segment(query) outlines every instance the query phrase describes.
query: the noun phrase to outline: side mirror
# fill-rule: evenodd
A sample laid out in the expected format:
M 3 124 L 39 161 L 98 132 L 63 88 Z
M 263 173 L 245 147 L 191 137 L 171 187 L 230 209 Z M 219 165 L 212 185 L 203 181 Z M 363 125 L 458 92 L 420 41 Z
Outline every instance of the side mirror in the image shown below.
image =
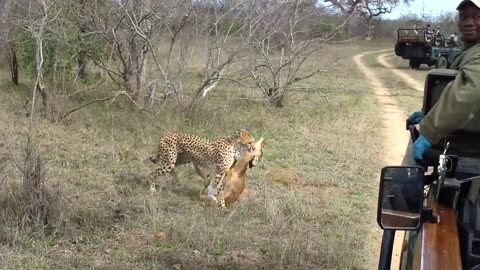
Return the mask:
M 418 229 L 421 223 L 421 213 L 423 205 L 424 169 L 420 167 L 387 166 L 382 169 L 381 173 L 377 213 L 377 222 L 382 229 L 407 230 L 414 230 Z

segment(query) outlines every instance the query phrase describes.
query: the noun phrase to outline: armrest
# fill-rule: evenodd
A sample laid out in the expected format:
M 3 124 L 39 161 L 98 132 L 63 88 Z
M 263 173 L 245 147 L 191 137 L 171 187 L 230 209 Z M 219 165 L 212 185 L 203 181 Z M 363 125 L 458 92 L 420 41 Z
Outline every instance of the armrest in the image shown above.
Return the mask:
M 462 269 L 458 230 L 457 225 L 457 218 L 454 209 L 443 206 L 431 200 L 427 200 L 427 205 L 433 209 L 434 214 L 440 215 L 440 222 L 435 224 L 427 223 L 423 224 L 422 245 L 421 269 Z

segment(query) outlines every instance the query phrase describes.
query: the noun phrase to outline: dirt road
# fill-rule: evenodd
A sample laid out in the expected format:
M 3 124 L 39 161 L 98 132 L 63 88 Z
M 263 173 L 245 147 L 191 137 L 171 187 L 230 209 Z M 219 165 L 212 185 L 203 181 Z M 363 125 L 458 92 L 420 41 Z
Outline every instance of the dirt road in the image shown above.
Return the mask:
M 411 88 L 419 91 L 423 91 L 422 83 L 416 80 L 407 74 L 400 70 L 396 69 L 386 61 L 386 57 L 391 54 L 390 50 L 382 50 L 380 51 L 365 52 L 355 56 L 354 60 L 359 69 L 364 75 L 377 96 L 379 101 L 382 106 L 382 118 L 383 128 L 382 132 L 385 139 L 383 145 L 383 159 L 385 165 L 400 165 L 409 139 L 408 134 L 405 130 L 405 119 L 409 112 L 406 112 L 399 107 L 398 103 L 376 74 L 374 70 L 366 65 L 363 59 L 366 55 L 379 54 L 377 58 L 377 62 L 392 72 L 397 77 L 407 84 Z M 391 269 L 398 269 L 400 257 L 401 245 L 403 233 L 396 233 Z M 371 249 L 377 249 L 375 254 L 377 254 L 381 243 L 376 243 Z M 376 266 L 371 268 L 376 269 Z

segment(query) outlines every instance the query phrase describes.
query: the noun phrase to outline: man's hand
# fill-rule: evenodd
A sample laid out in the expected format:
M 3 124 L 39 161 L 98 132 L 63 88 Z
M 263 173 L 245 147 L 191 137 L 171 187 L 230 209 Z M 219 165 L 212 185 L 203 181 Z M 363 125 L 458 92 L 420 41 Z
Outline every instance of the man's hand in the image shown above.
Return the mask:
M 432 145 L 430 141 L 425 137 L 422 135 L 420 135 L 418 139 L 414 142 L 413 149 L 413 155 L 414 159 L 417 163 L 421 163 L 423 159 L 423 155 L 426 151 L 432 147 Z
M 421 111 L 417 111 L 413 113 L 407 118 L 407 121 L 414 125 L 417 124 L 419 124 L 421 120 L 422 120 L 424 116 L 422 112 Z

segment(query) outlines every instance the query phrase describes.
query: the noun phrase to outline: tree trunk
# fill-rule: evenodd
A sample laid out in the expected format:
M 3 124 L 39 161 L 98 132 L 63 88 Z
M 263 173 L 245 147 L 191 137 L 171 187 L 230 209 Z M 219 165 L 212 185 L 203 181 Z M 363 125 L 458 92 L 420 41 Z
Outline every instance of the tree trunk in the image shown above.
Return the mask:
M 41 112 L 44 118 L 45 117 L 47 116 L 47 111 L 48 103 L 47 99 L 48 99 L 47 91 L 41 80 L 39 80 L 37 84 L 37 89 L 39 92 L 42 99 L 42 107 Z
M 283 102 L 284 98 L 284 96 L 283 95 L 280 95 L 276 96 L 270 99 L 270 102 L 274 105 L 279 108 L 283 108 L 284 106 Z
M 17 59 L 15 46 L 12 44 L 10 44 L 9 63 L 11 75 L 11 79 L 14 84 L 14 85 L 18 85 L 19 83 L 18 60 Z
M 137 61 L 137 71 L 138 71 L 136 75 L 137 86 L 135 94 L 136 99 L 138 100 L 139 104 L 143 108 L 145 104 L 146 91 L 146 87 L 147 65 L 147 54 L 148 50 L 146 46 L 147 45 L 144 45 L 142 50 L 140 56 Z
M 138 106 L 142 108 L 144 107 L 145 103 L 147 63 L 147 57 L 148 47 L 144 44 L 139 46 L 134 40 L 130 46 L 130 60 L 126 69 L 125 76 L 127 92 L 131 95 L 132 101 Z
M 269 102 L 279 108 L 283 108 L 284 107 L 283 103 L 284 97 L 284 91 L 283 91 L 277 87 L 273 88 L 270 88 L 268 91 L 268 96 Z
M 81 50 L 78 55 L 78 69 L 79 67 L 78 74 L 79 78 L 84 79 L 85 79 L 87 74 L 86 73 L 86 55 L 84 50 Z
M 42 107 L 41 112 L 44 118 L 47 116 L 48 109 L 48 105 L 47 98 L 48 98 L 47 91 L 43 84 L 43 71 L 44 73 L 43 66 L 44 62 L 43 41 L 44 43 L 43 36 L 46 23 L 47 25 L 48 17 L 47 6 L 45 2 L 43 2 L 43 10 L 44 14 L 39 27 L 38 32 L 34 33 L 36 40 L 36 58 L 35 56 L 36 64 L 36 72 L 37 70 L 36 83 L 32 95 L 32 108 L 31 119 L 33 119 L 33 114 L 35 106 L 35 101 L 36 91 L 40 92 L 42 99 Z
M 77 61 L 79 70 L 78 73 L 79 78 L 84 79 L 85 79 L 87 74 L 86 67 L 86 62 L 87 64 L 86 58 L 86 54 L 85 50 L 81 47 L 78 55 L 78 59 Z M 87 26 L 85 22 L 81 22 L 79 28 L 81 35 L 85 35 L 87 32 Z M 82 16 L 85 16 L 84 12 L 85 8 L 85 0 L 80 0 L 80 3 L 81 7 L 80 12 Z

